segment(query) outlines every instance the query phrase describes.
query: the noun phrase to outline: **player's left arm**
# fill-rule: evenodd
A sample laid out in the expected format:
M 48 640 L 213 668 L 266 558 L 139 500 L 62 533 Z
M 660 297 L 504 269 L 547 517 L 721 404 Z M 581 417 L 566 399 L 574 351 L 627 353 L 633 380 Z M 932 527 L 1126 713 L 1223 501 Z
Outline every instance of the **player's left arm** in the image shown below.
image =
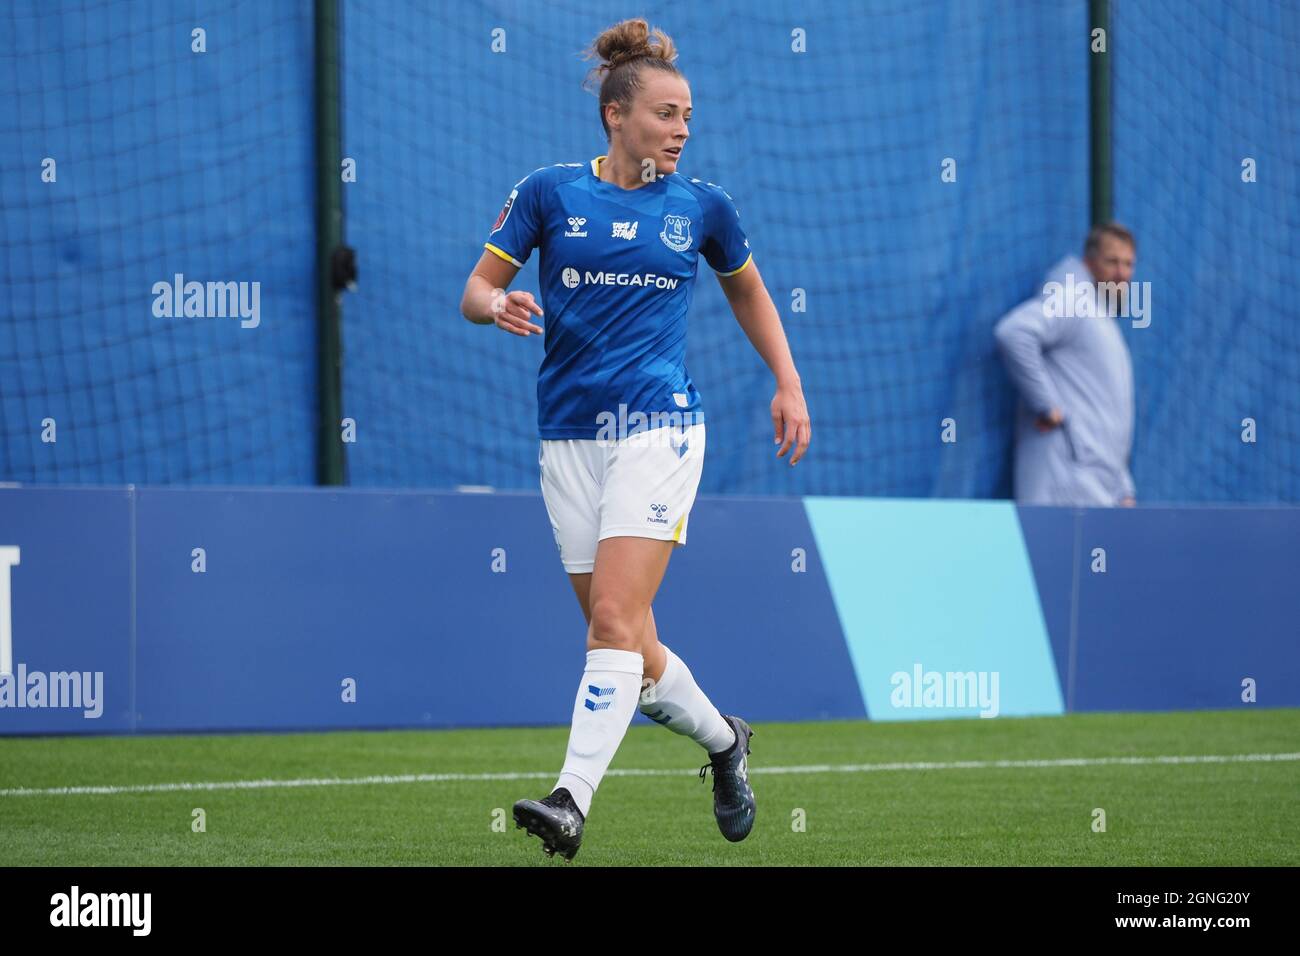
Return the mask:
M 776 393 L 770 405 L 776 443 L 780 445 L 777 456 L 782 458 L 793 444 L 794 450 L 789 462 L 793 466 L 804 455 L 811 440 L 811 424 L 799 377 L 778 312 L 762 280 L 757 266 L 751 257 L 741 269 L 730 274 L 715 273 L 738 323 L 755 349 L 776 377 Z

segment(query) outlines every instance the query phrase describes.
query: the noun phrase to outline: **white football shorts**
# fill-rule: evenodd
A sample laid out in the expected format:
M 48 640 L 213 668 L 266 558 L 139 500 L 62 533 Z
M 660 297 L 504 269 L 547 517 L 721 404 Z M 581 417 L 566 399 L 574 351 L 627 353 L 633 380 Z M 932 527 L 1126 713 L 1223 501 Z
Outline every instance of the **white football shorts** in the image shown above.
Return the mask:
M 642 431 L 618 440 L 603 443 L 593 439 L 542 439 L 539 448 L 540 484 L 564 570 L 569 573 L 590 573 L 593 569 L 598 540 L 616 536 L 636 536 L 686 543 L 687 521 L 699 486 L 705 449 L 705 425 L 701 422 L 684 428 L 668 426 Z

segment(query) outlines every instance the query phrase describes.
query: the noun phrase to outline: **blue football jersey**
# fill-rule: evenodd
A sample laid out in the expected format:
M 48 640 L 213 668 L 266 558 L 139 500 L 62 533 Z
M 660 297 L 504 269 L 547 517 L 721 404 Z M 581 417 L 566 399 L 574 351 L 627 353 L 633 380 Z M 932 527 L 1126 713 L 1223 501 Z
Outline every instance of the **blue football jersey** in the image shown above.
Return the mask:
M 732 199 L 721 187 L 676 173 L 663 176 L 629 191 L 598 178 L 601 155 L 587 163 L 558 164 L 537 169 L 514 186 L 490 233 L 484 247 L 521 268 L 535 247 L 540 249 L 539 275 L 542 317 L 531 317 L 546 330 L 538 384 L 539 435 L 545 439 L 594 439 L 613 418 L 628 422 L 627 432 L 639 430 L 638 421 L 657 422 L 703 422 L 702 401 L 685 367 L 687 321 L 700 253 L 717 273 L 731 276 L 747 266 L 752 257 Z

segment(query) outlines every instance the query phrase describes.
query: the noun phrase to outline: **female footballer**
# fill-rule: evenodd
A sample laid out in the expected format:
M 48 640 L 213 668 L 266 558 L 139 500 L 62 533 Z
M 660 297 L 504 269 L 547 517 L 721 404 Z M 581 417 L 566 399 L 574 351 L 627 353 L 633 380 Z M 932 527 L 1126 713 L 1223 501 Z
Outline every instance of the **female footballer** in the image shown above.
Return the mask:
M 586 665 L 576 694 L 565 762 L 551 794 L 540 800 L 521 800 L 513 806 L 517 825 L 540 837 L 546 854 L 574 858 L 595 792 L 638 706 L 648 717 L 702 745 L 714 773 L 714 817 L 727 840 L 742 841 L 752 829 L 756 803 L 746 775 L 751 729 L 742 718 L 721 714 L 697 685 L 687 665 L 659 640 L 651 607 L 675 545 L 684 544 L 703 464 L 705 437 L 701 399 L 684 365 L 687 318 L 700 256 L 715 271 L 737 321 L 776 378 L 771 410 L 778 456 L 796 464 L 808 447 L 812 432 L 801 384 L 775 307 L 762 281 L 731 198 L 721 187 L 678 172 L 692 111 L 690 87 L 676 66 L 673 40 L 638 17 L 615 25 L 596 38 L 588 55 L 602 61 L 594 70 L 609 155 L 536 169 L 515 185 L 488 236 L 484 253 L 467 281 L 460 309 L 467 319 L 523 337 L 545 334 L 538 384 L 540 484 L 560 555 L 588 624 Z M 536 246 L 540 251 L 541 306 L 527 291 L 504 292 Z

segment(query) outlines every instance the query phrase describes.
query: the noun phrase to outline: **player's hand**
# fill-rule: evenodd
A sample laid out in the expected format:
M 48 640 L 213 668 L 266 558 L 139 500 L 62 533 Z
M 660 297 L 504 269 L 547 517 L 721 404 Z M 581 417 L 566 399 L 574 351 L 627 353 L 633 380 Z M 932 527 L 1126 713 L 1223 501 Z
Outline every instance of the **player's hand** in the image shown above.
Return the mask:
M 811 439 L 811 424 L 801 387 L 797 385 L 778 387 L 770 407 L 774 427 L 775 443 L 781 446 L 776 454 L 778 458 L 783 457 L 793 444 L 795 449 L 788 463 L 792 466 L 805 454 Z
M 1037 429 L 1042 433 L 1047 433 L 1060 426 L 1063 422 L 1063 415 L 1059 409 L 1053 408 L 1047 413 L 1038 417 L 1035 422 Z
M 530 320 L 532 315 L 543 316 L 543 311 L 535 301 L 530 292 L 518 290 L 506 293 L 502 290 L 496 290 L 492 300 L 492 309 L 495 325 L 504 330 L 523 337 L 536 333 L 541 334 L 544 330 Z
M 1120 505 L 1124 507 L 1135 507 L 1136 503 L 1135 498 L 1134 499 L 1132 496 L 1121 498 Z

